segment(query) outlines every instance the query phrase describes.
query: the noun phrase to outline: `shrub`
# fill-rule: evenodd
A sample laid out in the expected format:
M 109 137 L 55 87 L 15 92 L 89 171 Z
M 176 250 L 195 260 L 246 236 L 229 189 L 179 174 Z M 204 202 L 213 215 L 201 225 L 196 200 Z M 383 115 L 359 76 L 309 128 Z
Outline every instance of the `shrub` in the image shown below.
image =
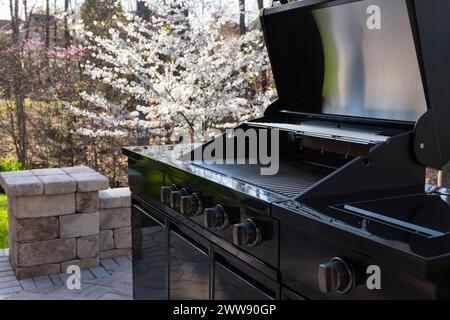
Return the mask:
M 5 159 L 0 159 L 0 172 L 13 171 L 23 170 L 27 168 L 23 165 L 23 164 L 16 160 L 11 158 L 3 158 Z M 4 193 L 4 190 L 3 190 L 0 185 L 0 193 Z
M 8 246 L 8 222 L 7 203 L 7 199 L 5 195 L 1 194 L 0 195 L 0 249 L 7 248 Z

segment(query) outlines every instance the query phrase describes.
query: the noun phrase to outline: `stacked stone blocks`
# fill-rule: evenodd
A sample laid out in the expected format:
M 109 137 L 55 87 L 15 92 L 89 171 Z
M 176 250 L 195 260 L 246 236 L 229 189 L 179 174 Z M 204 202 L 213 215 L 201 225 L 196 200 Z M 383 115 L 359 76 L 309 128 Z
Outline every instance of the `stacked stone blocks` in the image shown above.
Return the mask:
M 99 206 L 100 248 L 100 258 L 106 258 L 131 255 L 131 196 L 128 188 L 118 188 L 99 191 Z
M 19 279 L 62 272 L 70 265 L 78 265 L 82 268 L 99 266 L 100 238 L 99 198 L 98 191 L 109 188 L 109 183 L 107 178 L 87 167 L 77 167 L 73 168 L 31 170 L 1 173 L 0 182 L 8 197 L 10 258 L 14 271 Z

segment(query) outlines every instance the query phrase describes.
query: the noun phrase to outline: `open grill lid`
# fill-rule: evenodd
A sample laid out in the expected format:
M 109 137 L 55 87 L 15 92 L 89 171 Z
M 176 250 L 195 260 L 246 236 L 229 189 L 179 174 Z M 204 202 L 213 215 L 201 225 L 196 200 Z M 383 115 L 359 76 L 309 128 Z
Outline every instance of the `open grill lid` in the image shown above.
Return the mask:
M 450 87 L 450 50 L 450 0 L 304 0 L 262 10 L 261 20 L 279 99 L 275 105 L 278 110 L 313 115 L 332 115 L 339 119 L 351 118 L 353 122 L 358 119 L 380 121 L 392 125 L 409 123 L 415 126 L 415 153 L 418 160 L 425 166 L 439 169 L 450 160 Z

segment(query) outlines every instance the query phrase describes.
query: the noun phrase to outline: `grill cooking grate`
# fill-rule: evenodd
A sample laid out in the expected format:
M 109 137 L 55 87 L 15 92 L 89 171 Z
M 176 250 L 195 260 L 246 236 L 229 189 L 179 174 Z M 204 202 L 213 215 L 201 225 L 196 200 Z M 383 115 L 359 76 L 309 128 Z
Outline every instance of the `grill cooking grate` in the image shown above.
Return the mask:
M 282 159 L 278 174 L 271 176 L 266 176 L 260 175 L 260 171 L 261 165 L 239 164 L 207 164 L 203 162 L 193 161 L 196 165 L 225 175 L 244 182 L 249 183 L 272 192 L 277 193 L 290 198 L 294 198 L 305 191 L 315 183 L 333 171 L 332 169 L 300 161 L 296 162 L 290 162 Z

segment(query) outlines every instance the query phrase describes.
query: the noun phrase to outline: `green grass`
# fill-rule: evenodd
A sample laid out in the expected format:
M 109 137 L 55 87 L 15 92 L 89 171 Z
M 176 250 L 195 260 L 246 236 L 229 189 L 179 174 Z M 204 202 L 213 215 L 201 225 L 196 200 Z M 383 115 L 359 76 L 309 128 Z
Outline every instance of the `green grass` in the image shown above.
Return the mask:
M 0 194 L 0 249 L 3 248 L 7 248 L 8 246 L 8 222 L 7 203 L 7 199 L 6 195 L 2 194 Z

